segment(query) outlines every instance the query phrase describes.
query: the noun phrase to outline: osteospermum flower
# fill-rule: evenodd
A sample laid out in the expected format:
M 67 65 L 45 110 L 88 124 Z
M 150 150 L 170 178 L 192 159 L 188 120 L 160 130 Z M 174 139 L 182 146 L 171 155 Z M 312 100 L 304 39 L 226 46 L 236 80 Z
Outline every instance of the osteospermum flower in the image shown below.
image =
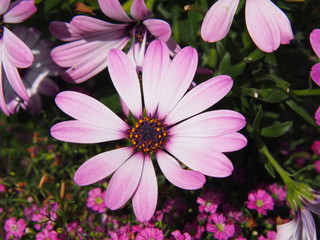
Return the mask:
M 129 51 L 130 55 L 139 66 L 143 60 L 147 44 L 154 39 L 159 39 L 167 43 L 171 35 L 171 29 L 169 24 L 163 20 L 155 19 L 151 19 L 152 14 L 146 7 L 144 0 L 133 0 L 130 10 L 133 19 L 128 16 L 120 4 L 119 0 L 98 0 L 100 8 L 106 16 L 117 21 L 122 22 L 122 24 L 115 24 L 87 16 L 75 16 L 70 23 L 59 22 L 55 21 L 50 24 L 50 29 L 53 35 L 63 41 L 70 41 L 72 42 L 57 47 L 52 50 L 52 58 L 58 65 L 68 68 L 62 76 L 65 80 L 78 83 L 85 81 L 97 74 L 107 67 L 107 56 L 110 49 L 116 48 L 123 49 L 128 43 L 131 38 L 133 43 Z M 170 45 L 175 50 L 175 44 L 170 41 Z
M 30 66 L 34 59 L 31 51 L 25 43 L 21 40 L 4 25 L 9 24 L 14 24 L 23 22 L 36 12 L 36 8 L 33 0 L 26 0 L 10 2 L 10 0 L 3 0 L 0 4 L 0 21 L 1 25 L 0 32 L 1 32 L 0 39 L 0 49 L 2 54 L 0 55 L 1 67 L 4 71 L 0 73 L 3 76 L 0 80 L 0 109 L 8 116 L 10 113 L 6 105 L 5 96 L 5 85 L 10 84 L 16 94 L 24 100 L 28 102 L 29 98 L 28 93 L 22 81 L 17 68 L 26 68 Z
M 245 20 L 248 31 L 253 41 L 259 49 L 265 52 L 273 52 L 282 44 L 289 44 L 294 37 L 292 31 L 290 22 L 286 15 L 270 0 L 246 0 L 245 11 Z M 201 35 L 204 41 L 211 42 L 215 42 L 224 38 L 229 31 L 237 8 L 240 0 L 219 0 L 214 3 L 207 13 L 203 21 L 201 29 Z
M 41 94 L 48 96 L 52 96 L 57 94 L 59 90 L 58 85 L 49 76 L 57 76 L 61 69 L 52 61 L 50 56 L 51 42 L 47 40 L 40 40 L 41 33 L 36 28 L 21 26 L 22 25 L 14 27 L 13 31 L 31 50 L 34 56 L 34 63 L 22 74 L 22 78 L 30 98 L 28 101 L 21 100 L 14 92 L 12 88 L 9 84 L 5 84 L 5 96 L 7 107 L 11 115 L 17 112 L 21 109 L 28 110 L 32 115 L 38 113 L 42 107 L 42 103 L 40 95 Z
M 107 189 L 105 199 L 105 203 L 107 207 L 114 210 L 120 208 L 132 197 L 133 207 L 137 219 L 141 221 L 147 221 L 153 216 L 157 202 L 157 181 L 153 164 L 154 157 L 166 178 L 175 185 L 184 189 L 197 189 L 202 187 L 205 182 L 205 175 L 216 177 L 225 177 L 230 175 L 233 169 L 232 162 L 221 152 L 229 152 L 238 150 L 244 147 L 247 142 L 244 136 L 236 132 L 245 126 L 245 118 L 239 113 L 229 110 L 218 110 L 201 113 L 225 96 L 232 87 L 232 79 L 228 76 L 220 76 L 214 77 L 187 92 L 196 71 L 198 56 L 196 50 L 191 47 L 185 47 L 170 61 L 168 48 L 162 41 L 156 40 L 149 45 L 143 65 L 142 80 L 141 88 L 135 66 L 126 54 L 118 49 L 111 50 L 107 58 L 111 78 L 116 89 L 136 120 L 131 124 L 126 123 L 100 102 L 86 95 L 77 92 L 67 91 L 59 93 L 56 98 L 56 102 L 59 108 L 77 120 L 66 121 L 56 124 L 51 129 L 52 136 L 60 140 L 78 143 L 95 143 L 123 139 L 127 139 L 132 145 L 105 152 L 93 157 L 86 162 L 76 171 L 74 179 L 77 184 L 82 186 L 92 184 L 105 178 L 114 172 Z M 181 168 L 180 161 L 192 170 Z
M 6 240 L 9 239 L 19 239 L 23 236 L 25 229 L 27 225 L 24 219 L 19 219 L 17 222 L 16 219 L 14 217 L 10 217 L 12 218 L 7 219 L 4 225 L 4 229 L 6 233 Z
M 94 188 L 88 192 L 88 197 L 86 202 L 86 206 L 94 211 L 96 211 L 100 213 L 105 212 L 106 208 L 105 209 L 104 198 L 105 192 L 103 192 L 102 193 L 101 188 Z
M 235 232 L 235 229 L 234 224 L 227 224 L 226 221 L 226 217 L 221 214 L 217 214 L 215 213 L 211 215 L 211 220 L 212 218 L 213 223 L 211 223 L 207 224 L 207 231 L 213 233 L 215 239 L 224 240 L 226 240 L 233 236 Z
M 266 215 L 266 210 L 273 210 L 274 204 L 274 202 L 272 198 L 266 191 L 260 189 L 256 191 L 249 194 L 248 197 L 249 201 L 246 202 L 248 208 L 251 209 L 256 209 L 259 214 Z

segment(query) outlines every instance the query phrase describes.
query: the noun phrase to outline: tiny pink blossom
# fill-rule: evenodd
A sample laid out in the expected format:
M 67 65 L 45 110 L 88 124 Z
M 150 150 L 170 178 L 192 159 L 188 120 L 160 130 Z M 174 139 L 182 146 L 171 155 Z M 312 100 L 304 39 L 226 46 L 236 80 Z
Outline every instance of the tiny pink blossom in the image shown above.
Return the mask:
M 221 203 L 223 199 L 223 197 L 220 192 L 206 191 L 199 196 L 196 201 L 199 205 L 198 207 L 200 212 L 201 213 L 205 212 L 207 213 L 211 213 L 211 214 L 216 212 L 217 208 Z
M 267 186 L 267 189 L 271 194 L 274 199 L 276 204 L 281 205 L 283 205 L 286 200 L 286 193 L 285 188 L 275 183 L 274 183 Z
M 214 234 L 214 238 L 221 240 L 225 240 L 230 238 L 230 237 L 234 236 L 235 231 L 235 227 L 234 224 L 226 224 L 226 217 L 221 214 L 217 214 L 215 213 L 211 215 L 211 220 L 212 218 L 213 223 L 208 223 L 207 226 L 207 231 L 212 233 Z
M 43 229 L 42 231 L 36 234 L 36 240 L 58 240 L 58 233 L 54 230 L 52 230 L 48 231 L 47 229 Z
M 311 146 L 312 149 L 314 154 L 318 156 L 320 156 L 320 142 L 319 140 L 315 140 Z
M 17 222 L 16 219 L 14 217 L 10 217 L 12 218 L 7 219 L 4 225 L 4 229 L 6 232 L 6 240 L 13 239 L 20 239 L 23 235 L 27 225 L 24 219 L 19 219 Z
M 164 238 L 163 232 L 159 229 L 155 228 L 144 228 L 146 229 L 142 230 L 137 234 L 136 239 L 137 240 L 163 240 Z
M 246 203 L 248 208 L 257 210 L 259 214 L 266 215 L 266 210 L 273 210 L 274 204 L 274 202 L 272 198 L 266 191 L 259 189 L 259 190 L 252 192 L 248 195 L 249 202 L 248 200 Z
M 185 232 L 183 235 L 179 230 L 176 230 L 171 233 L 171 234 L 174 238 L 176 240 L 190 240 L 192 239 L 189 233 Z
M 105 191 L 102 192 L 101 188 L 98 187 L 93 189 L 88 192 L 88 197 L 86 202 L 86 206 L 94 211 L 97 211 L 98 213 L 102 213 L 106 211 L 106 207 L 104 202 L 105 192 Z
M 320 159 L 318 159 L 314 161 L 315 172 L 316 171 L 318 173 L 320 173 Z
M 315 117 L 314 116 L 316 123 L 316 124 L 320 126 L 320 107 L 318 107 L 317 112 L 316 110 Z
M 0 194 L 1 192 L 5 192 L 5 185 L 1 183 L 2 182 L 2 178 L 0 178 Z

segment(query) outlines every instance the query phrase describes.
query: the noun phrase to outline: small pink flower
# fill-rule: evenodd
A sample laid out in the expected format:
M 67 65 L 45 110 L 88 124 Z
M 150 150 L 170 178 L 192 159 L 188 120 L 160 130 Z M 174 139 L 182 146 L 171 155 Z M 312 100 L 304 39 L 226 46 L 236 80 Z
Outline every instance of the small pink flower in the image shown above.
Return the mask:
M 164 238 L 163 232 L 159 229 L 155 228 L 144 228 L 146 229 L 142 230 L 137 234 L 136 239 L 137 240 L 163 240 Z
M 2 178 L 0 178 L 0 194 L 1 192 L 5 192 L 5 185 L 1 183 L 2 182 Z
M 311 147 L 313 151 L 313 152 L 315 155 L 320 156 L 320 141 L 319 140 L 315 140 L 317 141 L 314 141 Z
M 94 211 L 97 211 L 98 213 L 102 213 L 106 211 L 106 207 L 104 202 L 105 192 L 105 191 L 102 192 L 101 188 L 98 187 L 93 189 L 88 192 L 88 197 L 86 202 L 86 206 Z
M 311 46 L 318 58 L 320 58 L 320 29 L 314 29 L 311 33 L 309 38 Z M 312 68 L 310 72 L 310 75 L 314 82 L 319 86 L 320 86 L 320 63 L 316 63 Z
M 230 237 L 234 236 L 235 231 L 235 227 L 234 224 L 226 224 L 226 217 L 221 214 L 217 214 L 215 213 L 211 215 L 211 220 L 212 218 L 213 223 L 211 223 L 207 224 L 207 231 L 212 233 L 214 234 L 214 238 L 221 240 L 225 240 L 230 238 Z
M 19 219 L 17 222 L 16 219 L 14 217 L 10 217 L 12 218 L 7 219 L 4 226 L 4 230 L 6 231 L 6 240 L 13 239 L 20 239 L 23 235 L 27 225 L 24 219 Z
M 272 197 L 274 197 L 275 203 L 279 205 L 283 205 L 286 200 L 286 193 L 285 189 L 281 186 L 275 183 L 267 186 L 267 190 L 271 193 Z
M 223 198 L 219 192 L 207 191 L 206 191 L 199 196 L 196 201 L 199 205 L 198 207 L 201 214 L 202 213 L 204 212 L 209 213 L 215 213 L 219 204 L 221 204 Z
M 316 112 L 315 114 L 315 118 L 314 116 L 316 123 L 316 124 L 320 126 L 320 107 L 319 107 Z
M 320 173 L 320 159 L 318 159 L 314 161 L 315 172 L 316 171 L 318 173 Z
M 43 229 L 42 231 L 36 234 L 36 240 L 58 240 L 58 233 L 54 230 L 52 230 L 48 231 L 47 229 Z
M 189 233 L 185 232 L 183 235 L 179 230 L 176 230 L 171 233 L 171 234 L 174 238 L 176 240 L 190 240 L 192 239 Z
M 62 240 L 66 240 L 73 239 L 82 240 L 83 238 L 82 236 L 84 235 L 83 228 L 76 222 L 70 222 L 72 223 L 67 223 L 66 228 L 60 236 L 59 234 L 59 239 Z
M 259 214 L 266 215 L 266 210 L 273 210 L 274 204 L 274 202 L 272 198 L 266 191 L 259 189 L 259 190 L 252 192 L 248 195 L 249 202 L 248 200 L 246 203 L 248 208 L 257 210 Z

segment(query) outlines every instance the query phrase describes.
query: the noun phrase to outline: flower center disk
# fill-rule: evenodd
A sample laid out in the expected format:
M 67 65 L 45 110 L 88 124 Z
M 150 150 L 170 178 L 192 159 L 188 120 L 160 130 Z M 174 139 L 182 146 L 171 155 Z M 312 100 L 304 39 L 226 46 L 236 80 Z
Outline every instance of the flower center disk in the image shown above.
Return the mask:
M 168 133 L 164 124 L 160 121 L 156 119 L 144 118 L 138 120 L 136 124 L 130 130 L 128 136 L 129 140 L 133 143 L 134 148 L 144 153 L 151 153 L 155 152 L 163 147 L 166 141 Z

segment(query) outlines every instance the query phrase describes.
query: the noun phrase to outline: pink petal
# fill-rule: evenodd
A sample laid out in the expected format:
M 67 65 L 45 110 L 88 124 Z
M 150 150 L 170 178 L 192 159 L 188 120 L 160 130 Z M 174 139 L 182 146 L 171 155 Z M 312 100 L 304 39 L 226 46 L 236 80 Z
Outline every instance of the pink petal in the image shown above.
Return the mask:
M 170 39 L 171 35 L 171 28 L 169 24 L 165 21 L 158 19 L 150 19 L 143 21 L 143 23 L 147 28 L 148 30 L 155 38 L 163 41 L 166 42 Z
M 161 150 L 157 152 L 156 157 L 161 170 L 169 182 L 170 182 L 174 185 L 183 189 L 192 190 L 198 189 L 202 187 L 204 184 L 206 180 L 203 174 L 199 172 L 195 171 L 182 169 L 179 163 L 172 157 Z
M 311 32 L 310 37 L 310 42 L 313 49 L 315 53 L 318 57 L 319 59 L 320 57 L 320 29 L 315 29 Z
M 56 95 L 59 91 L 59 86 L 51 79 L 46 77 L 39 83 L 38 88 L 38 92 L 44 95 L 48 96 L 52 96 Z
M 300 223 L 295 219 L 288 222 L 284 224 L 278 225 L 277 226 L 277 234 L 275 240 L 283 240 L 298 239 L 301 237 L 296 235 L 300 235 L 302 231 L 302 226 L 300 226 L 298 225 L 303 223 Z
M 98 0 L 99 5 L 104 14 L 110 18 L 116 20 L 120 22 L 132 22 L 132 21 L 128 16 L 122 7 L 119 1 L 120 0 Z
M 5 77 L 2 70 L 2 65 L 0 61 L 0 108 L 5 115 L 9 116 L 10 114 L 10 106 L 7 106 L 4 94 L 5 92 L 7 93 L 8 91 L 13 92 L 10 85 L 8 84 L 4 84 L 4 81 L 8 81 L 5 78 Z M 0 50 L 0 60 L 1 58 L 1 54 L 2 54 Z M 9 85 L 7 86 L 11 89 L 7 89 L 6 85 Z M 0 45 L 2 43 L 1 39 L 0 41 Z M 3 87 L 4 86 L 6 87 Z
M 31 49 L 38 47 L 36 45 L 37 43 L 40 39 L 41 34 L 40 30 L 36 29 L 32 27 L 28 27 L 21 25 L 17 25 L 13 28 L 12 32 L 23 42 Z
M 65 91 L 59 93 L 56 97 L 56 103 L 61 110 L 72 117 L 90 125 L 105 129 L 108 129 L 120 132 L 125 132 L 129 128 L 127 124 L 107 107 L 103 104 L 95 99 L 85 94 L 73 91 Z
M 181 52 L 181 48 L 177 43 L 177 42 L 172 39 L 169 39 L 166 43 L 167 47 L 168 46 L 170 54 L 170 56 L 174 57 L 180 50 Z
M 125 148 L 121 148 L 101 153 L 91 158 L 81 165 L 75 173 L 74 178 L 75 183 L 81 186 L 89 185 L 97 182 L 107 177 L 119 168 L 133 153 L 132 148 L 127 147 Z
M 3 15 L 7 10 L 11 1 L 12 0 L 2 0 L 0 6 L 0 15 Z
M 8 10 L 3 16 L 3 21 L 6 23 L 19 23 L 23 22 L 34 14 L 37 10 L 34 1 L 23 0 L 21 1 L 16 1 L 11 3 Z
M 72 41 L 80 39 L 81 37 L 78 33 L 74 32 L 70 27 L 70 24 L 68 23 L 56 21 L 52 21 L 51 23 L 50 21 L 49 29 L 52 35 L 59 39 L 59 40 L 66 41 Z
M 6 58 L 9 60 L 10 64 L 18 68 L 24 68 L 28 67 L 33 63 L 34 59 L 33 55 L 31 51 L 27 45 L 23 42 L 14 34 L 8 29 L 5 27 L 3 27 L 3 50 Z
M 144 100 L 145 105 L 147 114 L 148 117 L 153 116 L 155 112 L 158 105 L 160 96 L 161 84 L 167 72 L 170 63 L 170 59 L 168 49 L 166 45 L 162 41 L 156 40 L 150 44 L 146 53 L 143 65 L 142 77 L 143 81 L 142 82 L 143 86 Z
M 142 20 L 150 18 L 152 14 L 148 9 L 144 1 L 145 0 L 133 0 L 130 10 L 130 12 L 132 16 L 135 20 Z
M 255 0 L 247 0 L 245 10 L 245 16 L 247 28 L 250 35 L 252 39 L 259 49 L 265 52 L 272 52 L 276 50 L 279 46 L 281 41 L 281 32 L 276 18 L 273 12 L 274 10 L 267 6 L 264 0 L 257 1 Z
M 313 81 L 319 86 L 320 86 L 320 63 L 316 63 L 318 64 L 313 65 L 312 69 L 311 67 L 310 75 Z
M 134 194 L 132 201 L 133 207 L 134 212 L 137 219 L 142 222 L 149 221 L 154 214 L 157 205 L 158 193 L 157 177 L 156 176 L 152 161 L 149 155 L 145 155 L 144 164 L 141 179 L 136 191 Z
M 239 0 L 219 0 L 214 3 L 206 14 L 201 27 L 201 36 L 204 41 L 211 42 L 216 42 L 222 39 L 226 36 L 230 29 L 237 7 L 239 3 Z
M 108 186 L 105 197 L 105 202 L 106 206 L 112 210 L 115 210 L 123 206 L 131 197 L 137 189 L 138 186 L 141 179 L 144 160 L 144 156 L 140 153 L 136 153 L 124 163 L 121 166 L 114 174 L 111 179 Z
M 192 81 L 196 71 L 198 60 L 198 56 L 197 52 L 194 48 L 190 47 L 185 47 L 175 56 L 171 63 L 167 72 L 166 78 L 162 81 L 161 95 L 159 104 L 158 108 L 159 118 L 165 118 L 166 116 L 183 96 L 189 87 Z
M 169 131 L 170 131 L 170 135 L 180 136 L 199 137 L 207 137 L 223 135 L 232 133 L 241 129 L 245 126 L 246 122 L 244 117 L 239 113 L 234 111 L 228 110 L 216 110 L 214 111 L 206 112 L 199 115 L 193 117 L 177 125 L 172 127 Z
M 225 75 L 221 75 L 210 79 L 197 86 L 188 92 L 174 108 L 168 115 L 165 120 L 165 123 L 169 125 L 190 117 L 203 111 L 210 107 L 216 103 L 220 100 L 231 90 L 233 83 L 231 77 Z
M 126 54 L 118 49 L 112 49 L 109 53 L 107 58 L 108 68 L 112 81 L 116 89 L 119 94 L 134 116 L 138 119 L 142 116 L 142 104 L 140 86 L 138 77 L 136 71 L 135 67 L 132 62 Z
M 42 102 L 41 98 L 39 94 L 35 94 L 31 95 L 31 96 L 29 100 L 26 104 L 28 106 L 26 106 L 28 111 L 33 115 L 38 114 L 40 111 L 42 106 Z
M 192 143 L 181 142 L 176 138 L 172 138 L 166 145 L 166 150 L 183 163 L 193 170 L 198 171 L 203 174 L 214 177 L 226 177 L 230 175 L 233 170 L 233 166 L 230 160 L 223 154 L 211 148 L 209 148 L 205 145 L 196 144 Z
M 124 133 L 122 132 L 104 128 L 102 128 L 85 123 L 81 121 L 75 120 L 69 120 L 71 121 L 66 121 L 55 124 L 51 129 L 51 135 L 55 138 L 61 141 L 76 143 L 84 143 L 88 144 L 97 143 L 122 139 L 126 137 Z
M 320 126 L 320 107 L 319 107 L 316 112 L 315 115 L 316 124 Z

